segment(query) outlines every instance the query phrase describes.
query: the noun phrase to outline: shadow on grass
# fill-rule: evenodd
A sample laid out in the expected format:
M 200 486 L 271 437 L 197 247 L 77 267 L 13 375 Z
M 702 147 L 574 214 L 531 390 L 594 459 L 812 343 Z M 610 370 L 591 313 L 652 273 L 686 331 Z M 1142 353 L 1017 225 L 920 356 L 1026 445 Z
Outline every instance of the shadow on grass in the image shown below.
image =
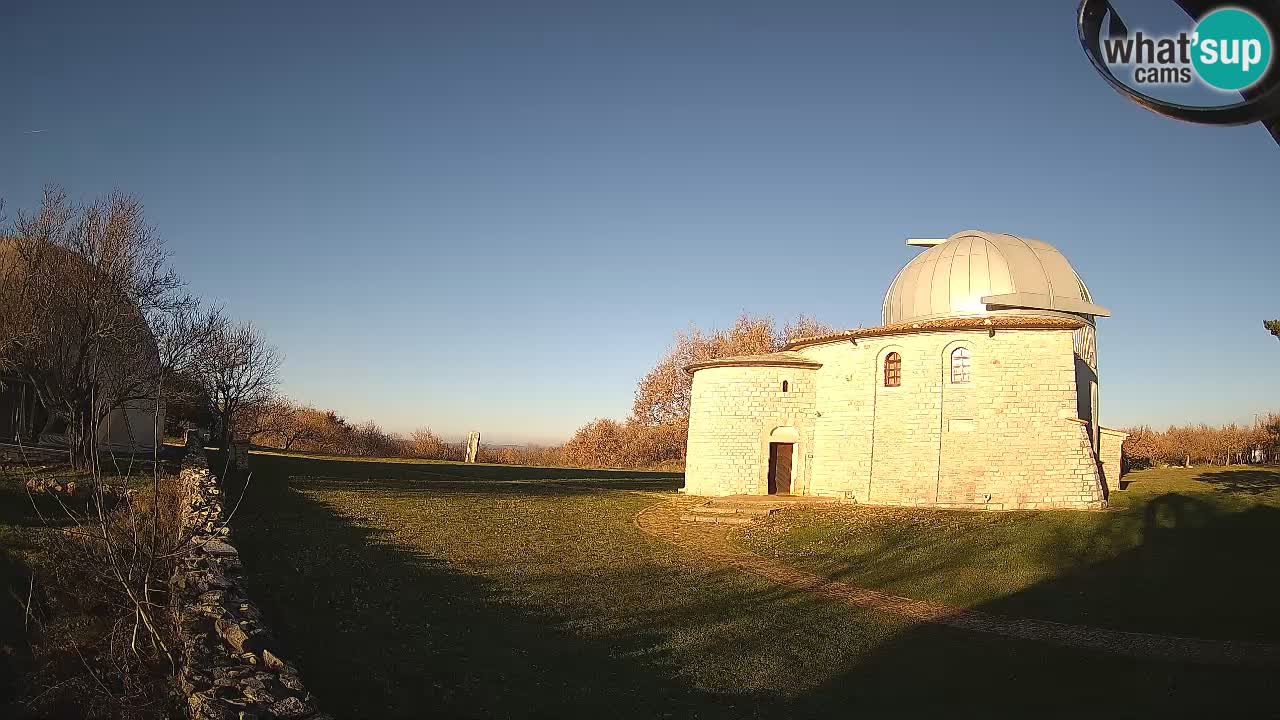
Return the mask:
M 250 490 L 237 521 L 235 538 L 250 573 L 251 591 L 325 709 L 341 717 L 528 717 L 532 718 L 603 717 L 749 717 L 766 699 L 747 694 L 721 695 L 699 691 L 673 675 L 653 671 L 656 636 L 641 634 L 606 643 L 581 636 L 565 628 L 565 618 L 553 609 L 534 611 L 488 580 L 453 570 L 447 562 L 384 541 L 378 529 L 356 526 L 321 503 L 276 482 L 262 482 Z M 326 486 L 349 490 L 367 483 L 325 482 Z M 563 492 L 523 485 L 518 493 Z M 618 578 L 618 583 L 643 582 L 643 570 L 633 578 Z
M 470 465 L 459 463 L 384 462 L 375 460 L 329 460 L 307 457 L 255 453 L 252 457 L 254 473 L 278 484 L 291 477 L 319 489 L 412 490 L 424 484 L 464 484 L 469 492 L 484 492 L 485 488 L 500 488 L 505 484 L 520 484 L 531 493 L 569 494 L 605 490 L 637 490 L 659 492 L 674 492 L 683 485 L 683 475 L 679 473 L 489 465 Z M 222 453 L 210 452 L 210 462 L 216 473 L 222 468 Z
M 1260 505 L 1235 513 L 1195 497 L 1170 492 L 1153 499 L 1141 514 L 1141 544 L 1101 562 L 1081 562 L 1097 554 L 1080 546 L 1078 537 L 1062 537 L 1041 559 L 1062 573 L 1025 590 L 976 606 L 975 610 L 1011 617 L 1032 617 L 1132 631 L 1277 644 L 1280 640 L 1274 599 L 1280 587 L 1273 560 L 1274 539 L 1280 526 L 1280 509 Z M 1275 713 L 1270 688 L 1275 666 L 1243 664 L 1233 666 L 1138 660 L 1117 654 L 1078 650 L 936 626 L 918 626 L 884 644 L 848 675 L 881 695 L 899 673 L 914 673 L 923 680 L 898 706 L 907 716 L 934 715 L 963 707 L 982 708 L 1001 715 L 1120 717 L 1199 717 L 1252 716 Z M 1088 541 L 1104 546 L 1124 543 L 1129 529 L 1118 523 Z
M 31 568 L 15 554 L 6 549 L 0 549 L 0 715 L 7 717 L 20 717 L 19 708 L 13 706 L 9 711 L 10 704 L 15 702 L 20 692 L 20 678 L 30 669 L 31 657 L 30 646 L 27 638 L 23 602 L 27 596 L 28 583 L 31 577 Z
M 387 541 L 385 529 L 361 526 L 282 482 L 288 474 L 334 476 L 334 462 L 309 473 L 287 463 L 265 468 L 257 457 L 254 483 L 236 520 L 236 539 L 250 573 L 251 590 L 325 709 L 340 717 L 652 718 L 828 717 L 855 714 L 920 716 L 1173 716 L 1249 708 L 1269 694 L 1271 671 L 1140 661 L 934 626 L 906 627 L 894 618 L 818 600 L 796 589 L 743 582 L 737 571 L 719 569 L 666 581 L 676 570 L 657 561 L 577 574 L 546 573 L 531 580 L 540 589 L 518 597 L 489 579 L 457 571 L 446 561 Z M 1152 602 L 1176 603 L 1166 582 L 1142 596 L 1107 595 L 1104 586 L 1118 582 L 1130 587 L 1177 572 L 1175 556 L 1208 558 L 1194 546 L 1221 530 L 1218 511 L 1176 494 L 1151 504 L 1141 546 L 1105 563 L 1074 569 L 1074 544 L 1045 562 L 1060 563 L 1066 575 L 980 608 L 1000 614 L 1050 603 L 1065 610 L 1130 601 L 1136 617 Z M 550 599 L 602 589 L 615 588 L 608 601 L 625 610 L 631 621 L 583 631 Z M 455 490 L 443 485 L 425 486 L 411 468 L 392 463 L 408 481 L 307 481 L 307 490 L 389 490 L 428 497 Z M 472 483 L 465 493 L 504 493 L 531 499 L 592 490 L 526 482 L 507 474 L 508 484 Z M 1271 512 L 1239 518 L 1249 527 L 1276 522 Z M 1199 609 L 1213 596 L 1206 588 L 1192 604 Z
M 1053 578 L 989 604 L 985 609 L 1002 614 L 1034 616 L 1119 629 L 1228 640 L 1235 639 L 1280 644 L 1280 620 L 1274 600 L 1280 592 L 1280 574 L 1274 572 L 1276 542 L 1280 539 L 1280 508 L 1268 505 L 1233 507 L 1211 502 L 1204 496 L 1168 492 L 1153 498 L 1129 518 L 1118 518 L 1083 540 L 1060 532 L 1057 540 L 1046 543 L 1042 564 L 1059 570 Z
M 953 598 L 948 603 L 974 606 L 995 614 L 1134 631 L 1224 640 L 1247 640 L 1280 645 L 1280 616 L 1272 599 L 1280 593 L 1280 574 L 1273 572 L 1275 549 L 1280 542 L 1280 507 L 1239 502 L 1215 493 L 1189 494 L 1170 492 L 1144 499 L 1142 504 L 1124 512 L 1097 514 L 1036 514 L 966 518 L 967 532 L 946 534 L 934 545 L 904 535 L 859 554 L 829 553 L 823 562 L 801 562 L 823 577 L 855 584 L 866 584 L 913 597 Z M 1041 578 L 1022 590 L 982 602 L 1000 583 L 1020 587 L 1026 572 Z
M 334 460 L 302 456 L 253 453 L 254 468 L 277 477 L 296 476 L 311 476 L 329 479 L 392 479 L 416 481 L 526 481 L 547 480 L 619 482 L 645 481 L 674 490 L 683 484 L 683 473 L 593 469 L 557 468 L 454 463 L 450 462 L 394 462 L 354 459 Z
M 462 492 L 479 495 L 516 493 L 531 497 L 571 496 L 616 491 L 673 492 L 667 480 L 625 479 L 484 480 L 451 479 L 429 481 L 388 478 L 360 479 L 336 479 L 329 477 L 301 476 L 289 480 L 292 487 L 314 491 L 424 492 L 435 490 L 443 492 Z
M 32 570 L 22 555 L 33 546 L 29 533 L 42 524 L 26 494 L 16 479 L 6 478 L 0 481 L 0 715 L 7 717 L 19 717 L 21 708 L 12 705 L 21 691 L 21 678 L 31 667 L 31 650 L 27 635 L 24 604 L 29 594 Z
M 1211 471 L 1198 475 L 1196 479 L 1210 484 L 1223 491 L 1248 495 L 1257 495 L 1267 493 L 1280 487 L 1280 469 L 1229 469 L 1231 470 Z

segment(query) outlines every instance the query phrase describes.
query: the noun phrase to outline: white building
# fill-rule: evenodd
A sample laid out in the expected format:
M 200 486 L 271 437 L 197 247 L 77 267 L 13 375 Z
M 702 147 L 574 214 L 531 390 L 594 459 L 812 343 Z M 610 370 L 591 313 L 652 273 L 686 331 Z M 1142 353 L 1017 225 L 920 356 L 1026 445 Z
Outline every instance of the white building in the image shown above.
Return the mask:
M 1100 427 L 1095 320 L 1110 313 L 1094 303 L 1086 286 L 1062 254 L 1047 242 L 968 230 L 939 241 L 908 241 L 929 248 L 908 263 L 891 283 L 882 307 L 883 325 L 794 341 L 779 353 L 712 360 L 688 367 L 693 379 L 685 490 L 693 495 L 782 494 L 833 496 L 867 503 L 993 509 L 1036 508 L 1100 508 L 1119 481 L 1122 433 Z

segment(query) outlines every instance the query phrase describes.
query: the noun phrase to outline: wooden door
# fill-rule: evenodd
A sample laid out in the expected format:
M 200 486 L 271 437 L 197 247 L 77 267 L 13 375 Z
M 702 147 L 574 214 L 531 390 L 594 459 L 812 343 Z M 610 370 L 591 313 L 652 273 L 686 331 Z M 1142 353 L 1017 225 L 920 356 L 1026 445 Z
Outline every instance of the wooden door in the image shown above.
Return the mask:
M 789 443 L 770 443 L 769 456 L 768 493 L 787 495 L 791 493 L 793 444 Z

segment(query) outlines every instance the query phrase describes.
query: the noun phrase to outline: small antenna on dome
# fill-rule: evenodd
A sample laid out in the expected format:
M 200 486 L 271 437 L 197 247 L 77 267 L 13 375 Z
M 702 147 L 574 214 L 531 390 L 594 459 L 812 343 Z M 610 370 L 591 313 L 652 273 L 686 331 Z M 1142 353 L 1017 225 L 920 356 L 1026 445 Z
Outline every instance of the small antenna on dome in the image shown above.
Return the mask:
M 906 245 L 920 247 L 932 247 L 946 242 L 949 238 L 908 238 L 906 241 Z

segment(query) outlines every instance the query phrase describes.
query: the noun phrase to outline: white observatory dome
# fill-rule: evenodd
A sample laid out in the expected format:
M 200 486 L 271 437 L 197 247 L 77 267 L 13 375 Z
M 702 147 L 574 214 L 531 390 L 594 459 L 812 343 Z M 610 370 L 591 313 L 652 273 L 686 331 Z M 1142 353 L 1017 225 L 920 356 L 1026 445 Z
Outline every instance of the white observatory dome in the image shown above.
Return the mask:
M 964 231 L 934 245 L 912 260 L 898 273 L 886 295 L 883 306 L 883 323 L 887 325 L 946 317 L 968 317 L 998 314 L 1073 314 L 1091 321 L 1093 316 L 1109 316 L 1107 309 L 1094 304 L 1087 288 L 1066 258 L 1054 246 L 1039 240 L 979 231 Z

